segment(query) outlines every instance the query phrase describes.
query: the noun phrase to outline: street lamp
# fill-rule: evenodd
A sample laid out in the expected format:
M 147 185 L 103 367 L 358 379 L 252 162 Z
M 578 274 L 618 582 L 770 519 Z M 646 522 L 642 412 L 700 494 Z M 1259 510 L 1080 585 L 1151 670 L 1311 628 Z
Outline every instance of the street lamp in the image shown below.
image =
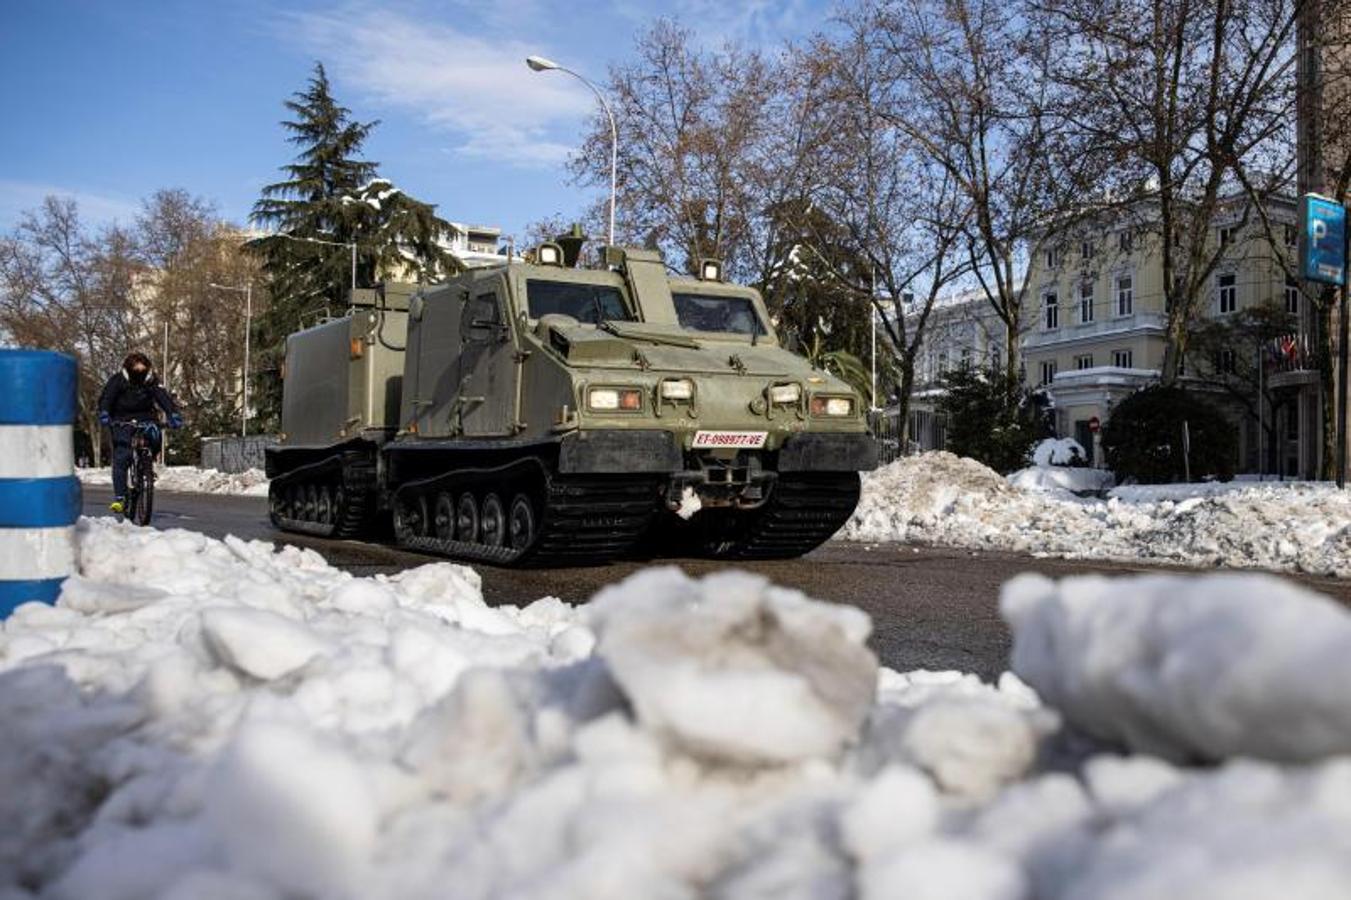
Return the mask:
M 293 241 L 350 248 L 351 257 L 351 288 L 354 292 L 357 287 L 357 242 L 337 242 L 308 237 L 295 236 L 284 232 L 276 232 L 268 237 L 278 237 Z
M 608 244 L 614 245 L 617 174 L 617 126 L 611 109 L 602 92 L 590 81 L 578 73 L 543 57 L 533 55 L 526 58 L 526 63 L 531 70 L 538 72 L 557 70 L 573 76 L 582 82 L 592 90 L 607 116 L 611 132 L 610 191 Z
M 249 405 L 250 342 L 251 322 L 251 282 L 247 282 L 241 286 L 230 286 L 213 283 L 208 283 L 209 287 L 228 291 L 244 293 L 246 301 L 246 324 L 244 342 L 243 399 L 241 414 L 241 437 L 247 437 L 247 420 Z

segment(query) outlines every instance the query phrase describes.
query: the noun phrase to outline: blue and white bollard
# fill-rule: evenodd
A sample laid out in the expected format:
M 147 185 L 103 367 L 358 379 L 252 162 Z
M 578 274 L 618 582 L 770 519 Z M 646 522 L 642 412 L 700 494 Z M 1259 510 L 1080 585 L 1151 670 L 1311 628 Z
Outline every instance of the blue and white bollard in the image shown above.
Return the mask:
M 0 349 L 0 620 L 20 605 L 32 601 L 54 603 L 65 578 L 75 570 L 74 530 L 81 508 L 81 490 L 73 465 L 73 429 L 77 404 L 77 364 L 74 358 L 53 351 Z

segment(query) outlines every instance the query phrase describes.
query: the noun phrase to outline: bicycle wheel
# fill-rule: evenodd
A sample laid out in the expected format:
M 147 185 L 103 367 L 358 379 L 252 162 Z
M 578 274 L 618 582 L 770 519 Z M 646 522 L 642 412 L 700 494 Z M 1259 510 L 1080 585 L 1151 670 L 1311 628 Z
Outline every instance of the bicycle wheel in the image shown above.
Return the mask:
M 149 525 L 153 513 L 154 481 L 153 462 L 150 457 L 143 455 L 138 457 L 136 466 L 137 500 L 133 521 L 138 525 L 143 526 Z

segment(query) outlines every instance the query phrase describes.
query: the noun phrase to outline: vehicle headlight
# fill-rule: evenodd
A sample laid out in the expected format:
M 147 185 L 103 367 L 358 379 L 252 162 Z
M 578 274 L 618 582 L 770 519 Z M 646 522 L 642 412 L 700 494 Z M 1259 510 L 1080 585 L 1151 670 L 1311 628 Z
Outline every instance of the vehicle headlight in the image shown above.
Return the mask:
M 788 405 L 800 402 L 801 396 L 801 386 L 797 384 L 773 385 L 768 389 L 768 396 L 771 403 L 777 405 Z
M 661 382 L 660 395 L 663 400 L 679 401 L 690 400 L 693 396 L 694 386 L 692 381 L 688 379 L 674 379 Z
M 642 406 L 642 392 L 635 388 L 593 388 L 588 391 L 588 408 L 595 411 L 633 411 L 640 410 Z
M 814 396 L 811 402 L 811 414 L 818 416 L 847 416 L 852 415 L 854 406 L 853 398 Z

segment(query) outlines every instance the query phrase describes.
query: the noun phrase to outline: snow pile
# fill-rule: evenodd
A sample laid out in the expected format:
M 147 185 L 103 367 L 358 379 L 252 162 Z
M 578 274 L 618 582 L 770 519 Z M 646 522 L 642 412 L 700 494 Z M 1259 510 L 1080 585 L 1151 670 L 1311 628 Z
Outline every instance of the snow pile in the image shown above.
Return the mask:
M 190 466 L 156 466 L 156 489 L 162 491 L 257 496 L 266 496 L 268 492 L 268 478 L 262 470 L 252 468 L 241 473 L 226 473 L 213 469 L 206 469 Z M 111 468 L 106 468 L 76 469 L 77 476 L 83 484 L 106 486 L 111 484 Z
M 1113 474 L 1105 470 L 1085 467 L 1035 466 L 1007 475 L 1009 483 L 1020 491 L 1063 492 L 1077 495 L 1098 494 L 1111 487 L 1114 482 Z
M 1077 441 L 1067 438 L 1054 438 L 1040 441 L 1029 456 L 1033 466 L 1008 475 L 1008 480 L 1015 487 L 1023 491 L 1066 492 L 1080 495 L 1101 492 L 1112 486 L 1115 480 L 1109 471 L 1086 467 L 1087 454 Z
M 1012 669 L 1046 700 L 1088 732 L 1142 751 L 1176 760 L 1214 760 L 1243 755 L 1282 761 L 1306 761 L 1339 754 L 1351 755 L 1351 707 L 1344 689 L 1351 681 L 1351 614 L 1326 598 L 1272 576 L 1219 575 L 1199 582 L 1176 576 L 1148 576 L 1127 581 L 1090 577 L 1055 582 L 1030 573 L 1012 580 L 1003 590 L 1001 610 L 1015 633 Z
M 1293 683 L 1242 709 L 1306 739 L 1303 767 L 1238 759 L 1204 771 L 1149 757 L 1098 755 L 1048 771 L 1062 719 L 1012 674 L 993 687 L 965 674 L 880 671 L 866 646 L 867 617 L 734 572 L 695 581 L 672 569 L 646 569 L 579 609 L 547 597 L 522 608 L 485 606 L 473 571 L 443 562 L 389 577 L 356 578 L 330 568 L 310 551 L 84 520 L 79 528 L 80 568 L 55 608 L 28 604 L 4 623 L 0 643 L 0 894 L 7 897 L 330 898 L 511 897 L 928 897 L 961 898 L 1345 896 L 1351 885 L 1351 758 L 1317 759 L 1322 708 L 1292 698 Z M 1096 629 L 1113 627 L 1125 646 L 1174 646 L 1197 625 L 1252 636 L 1270 626 L 1281 642 L 1308 604 L 1250 576 L 1241 586 L 1269 602 L 1274 619 L 1243 605 L 1227 617 L 1204 598 L 1221 593 L 1204 580 L 1171 588 L 1189 614 L 1165 629 L 1162 610 L 1112 623 L 1114 603 L 1081 584 L 1017 583 L 1006 599 L 1023 658 L 1035 647 L 1033 673 L 1066 666 L 1066 714 L 1077 722 L 1084 706 L 1133 722 L 1154 708 L 1170 726 L 1167 679 L 1141 682 L 1129 704 L 1075 693 L 1086 668 L 1128 686 L 1148 662 L 1139 654 L 1105 658 Z M 1240 671 L 1248 643 L 1221 639 L 1207 657 L 1213 672 Z M 1046 634 L 1092 632 L 1079 657 Z M 1101 604 L 1108 612 L 1088 626 L 1078 608 Z
M 1032 449 L 1031 462 L 1037 467 L 1081 465 L 1086 463 L 1088 456 L 1081 444 L 1071 438 L 1050 438 L 1040 442 Z
M 1249 567 L 1351 577 L 1351 495 L 1327 483 L 1246 482 L 1223 486 L 1170 486 L 1165 489 L 1116 488 L 1108 499 L 1080 498 L 1058 491 L 1023 490 L 977 462 L 941 451 L 903 458 L 864 476 L 861 502 L 837 537 L 861 541 L 906 541 L 1074 558 L 1167 561 L 1196 566 Z
M 597 653 L 608 665 L 613 678 L 632 703 L 639 723 L 677 748 L 713 760 L 746 764 L 780 763 L 837 756 L 854 738 L 871 708 L 877 681 L 877 661 L 863 644 L 872 628 L 868 616 L 855 608 L 826 606 L 789 591 L 767 590 L 761 578 L 739 573 L 711 575 L 702 591 L 689 590 L 687 576 L 668 568 L 643 579 L 648 591 L 635 597 L 628 583 L 601 590 L 589 612 L 600 639 Z

